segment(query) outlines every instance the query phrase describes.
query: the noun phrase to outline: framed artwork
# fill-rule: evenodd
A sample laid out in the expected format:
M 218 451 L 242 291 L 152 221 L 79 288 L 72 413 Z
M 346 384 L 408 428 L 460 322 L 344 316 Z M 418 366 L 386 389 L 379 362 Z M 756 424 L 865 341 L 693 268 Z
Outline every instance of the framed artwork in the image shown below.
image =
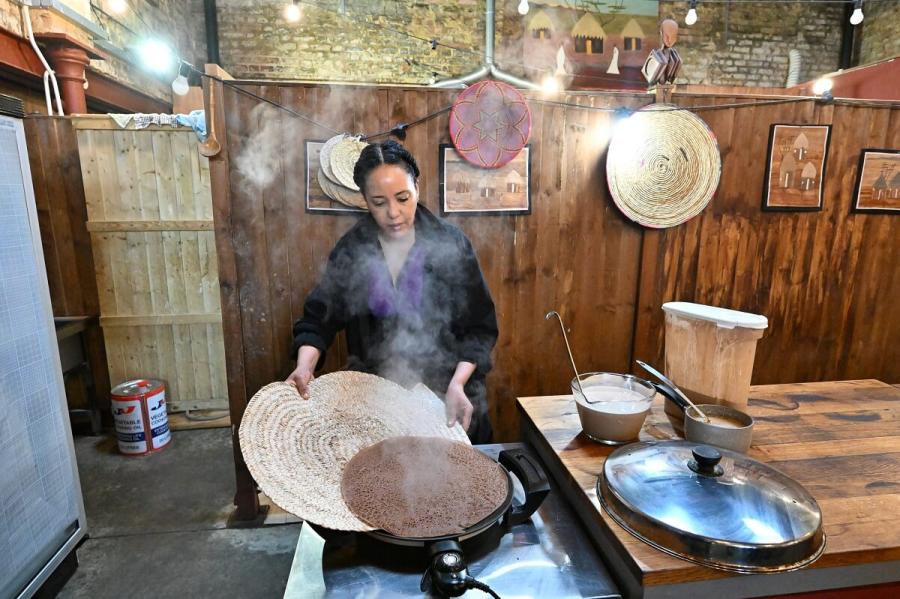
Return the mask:
M 770 131 L 766 172 L 763 195 L 762 209 L 768 211 L 820 211 L 823 205 L 823 188 L 827 154 L 830 136 L 830 125 L 805 125 L 773 124 Z
M 305 201 L 306 211 L 313 213 L 363 213 L 367 211 L 334 200 L 324 192 L 319 181 L 320 172 L 319 153 L 325 141 L 307 140 L 305 144 L 306 159 L 305 165 L 306 196 Z
M 500 168 L 492 169 L 480 168 L 469 163 L 458 154 L 451 144 L 441 144 L 439 148 L 439 186 L 441 213 L 445 215 L 452 214 L 529 214 L 531 210 L 530 185 L 530 145 L 526 145 L 515 158 Z
M 658 2 L 651 0 L 616 0 L 581 2 L 564 2 L 557 0 L 531 0 L 528 14 L 518 18 L 521 23 L 522 51 L 521 58 L 510 54 L 510 58 L 522 62 L 538 72 L 565 73 L 560 82 L 565 89 L 632 89 L 646 91 L 647 85 L 641 70 L 652 48 L 659 47 L 659 24 L 660 12 Z
M 863 149 L 859 161 L 856 185 L 853 197 L 852 212 L 889 213 L 900 214 L 900 149 Z

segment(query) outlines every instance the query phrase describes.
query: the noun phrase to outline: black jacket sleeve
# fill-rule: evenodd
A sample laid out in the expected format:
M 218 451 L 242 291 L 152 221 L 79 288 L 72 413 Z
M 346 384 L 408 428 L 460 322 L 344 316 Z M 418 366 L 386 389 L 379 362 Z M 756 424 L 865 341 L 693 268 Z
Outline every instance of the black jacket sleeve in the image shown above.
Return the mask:
M 319 349 L 322 355 L 319 362 L 320 367 L 327 351 L 337 333 L 345 328 L 348 320 L 347 297 L 344 283 L 350 276 L 349 269 L 352 264 L 350 253 L 345 244 L 339 243 L 330 254 L 324 271 L 318 284 L 305 300 L 302 318 L 295 322 L 293 328 L 293 336 L 292 359 L 296 359 L 297 352 L 302 345 L 309 345 Z
M 460 242 L 462 254 L 462 280 L 466 282 L 459 317 L 453 327 L 457 343 L 457 360 L 474 363 L 481 374 L 486 374 L 492 369 L 491 353 L 498 336 L 498 328 L 495 307 L 471 242 L 463 235 Z

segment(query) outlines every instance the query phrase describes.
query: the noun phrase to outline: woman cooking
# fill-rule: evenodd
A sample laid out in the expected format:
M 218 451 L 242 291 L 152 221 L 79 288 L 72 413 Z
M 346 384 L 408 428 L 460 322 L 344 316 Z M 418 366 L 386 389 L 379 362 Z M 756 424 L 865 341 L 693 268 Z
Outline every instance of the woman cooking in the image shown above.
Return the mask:
M 419 167 L 407 149 L 393 140 L 366 146 L 354 168 L 354 179 L 366 201 L 369 212 L 340 239 L 331 253 L 319 284 L 306 299 L 303 316 L 293 328 L 297 366 L 286 381 L 295 385 L 302 396 L 308 397 L 308 386 L 337 332 L 345 329 L 349 356 L 347 368 L 377 374 L 408 387 L 420 381 L 444 397 L 449 427 L 459 421 L 474 443 L 489 443 L 492 435 L 486 408 L 485 377 L 491 366 L 490 354 L 498 335 L 495 309 L 471 243 L 458 228 L 435 217 L 418 202 Z

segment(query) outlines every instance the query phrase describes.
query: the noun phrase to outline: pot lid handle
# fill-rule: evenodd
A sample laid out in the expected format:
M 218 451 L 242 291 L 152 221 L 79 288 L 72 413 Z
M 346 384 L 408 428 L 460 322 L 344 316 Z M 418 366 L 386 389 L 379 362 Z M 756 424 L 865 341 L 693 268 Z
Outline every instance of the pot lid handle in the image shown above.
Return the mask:
M 721 453 L 714 448 L 706 445 L 701 445 L 692 449 L 693 460 L 688 460 L 688 467 L 693 471 L 703 476 L 714 477 L 721 476 L 724 472 L 721 466 L 718 465 L 722 457 Z

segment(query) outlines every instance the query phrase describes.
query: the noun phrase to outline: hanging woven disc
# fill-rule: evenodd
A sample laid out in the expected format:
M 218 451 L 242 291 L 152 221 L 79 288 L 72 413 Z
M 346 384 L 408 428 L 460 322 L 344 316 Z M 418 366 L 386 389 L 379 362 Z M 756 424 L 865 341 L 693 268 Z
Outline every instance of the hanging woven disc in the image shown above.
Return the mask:
M 483 168 L 498 168 L 516 157 L 529 140 L 531 129 L 531 113 L 525 97 L 516 89 L 507 84 L 486 79 L 471 86 L 459 94 L 451 110 L 449 120 L 449 131 L 452 142 L 459 154 L 470 163 Z
M 646 227 L 663 228 L 679 225 L 699 214 L 711 200 L 717 188 L 721 173 L 721 159 L 715 136 L 704 121 L 688 110 L 673 110 L 676 106 L 668 104 L 653 104 L 633 113 L 626 121 L 617 126 L 609 145 L 606 169 L 609 189 L 615 203 L 628 218 Z

